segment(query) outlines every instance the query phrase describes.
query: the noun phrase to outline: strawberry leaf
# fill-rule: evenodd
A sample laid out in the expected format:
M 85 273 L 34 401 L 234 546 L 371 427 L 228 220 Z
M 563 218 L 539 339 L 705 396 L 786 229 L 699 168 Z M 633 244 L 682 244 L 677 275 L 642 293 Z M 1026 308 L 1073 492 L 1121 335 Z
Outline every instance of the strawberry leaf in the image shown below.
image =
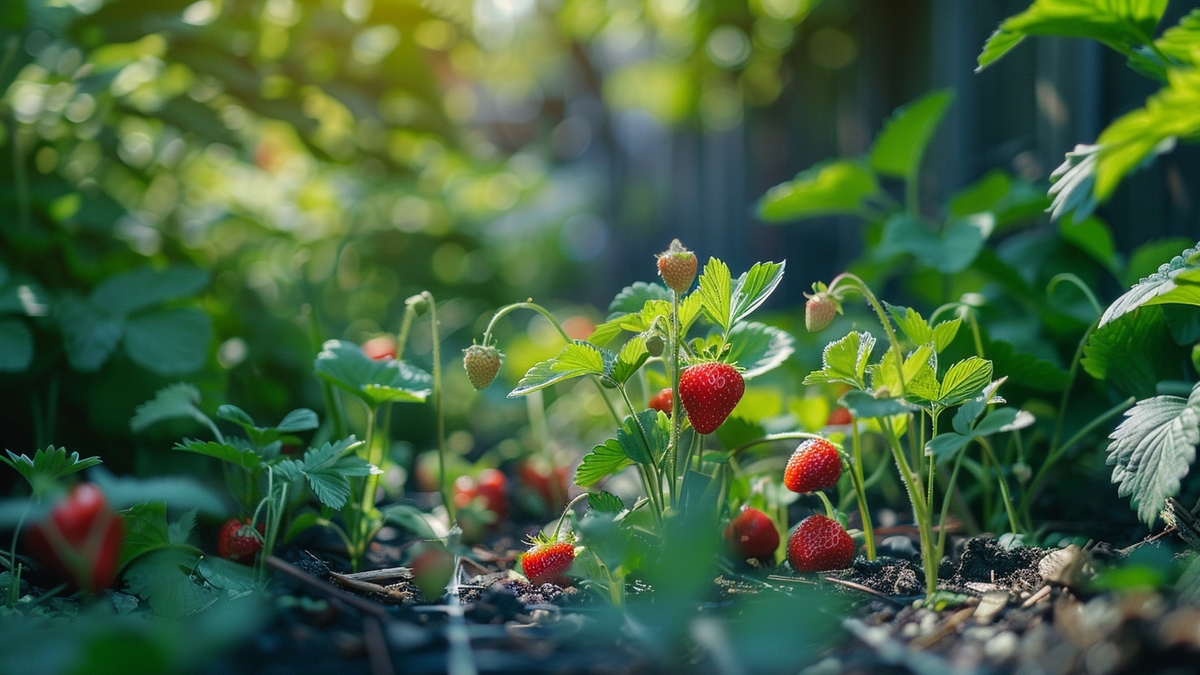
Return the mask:
M 616 439 L 629 458 L 640 464 L 656 464 L 661 456 L 665 453 L 669 440 L 670 427 L 669 418 L 666 414 L 655 410 L 645 410 L 638 413 L 636 417 L 627 416 L 616 434 Z
M 954 406 L 976 396 L 991 382 L 993 367 L 990 361 L 973 356 L 952 365 L 943 376 L 936 402 L 943 407 Z
M 165 387 L 156 392 L 155 398 L 143 403 L 136 408 L 134 417 L 130 421 L 131 430 L 139 432 L 156 423 L 171 419 L 191 419 L 203 424 L 209 421 L 198 406 L 201 400 L 201 394 L 193 384 L 180 382 Z
M 246 469 L 252 469 L 257 467 L 264 461 L 252 447 L 236 447 L 232 441 L 223 443 L 212 441 L 205 442 L 192 439 L 185 439 L 177 444 L 172 449 L 210 456 Z
M 875 418 L 905 415 L 920 409 L 901 398 L 877 398 L 864 391 L 853 390 L 847 392 L 841 397 L 840 401 L 851 413 L 854 418 Z
M 661 284 L 657 283 L 648 283 L 639 281 L 623 289 L 615 296 L 608 309 L 609 313 L 608 320 L 627 314 L 640 312 L 647 302 L 653 300 L 671 301 L 671 291 Z
M 611 368 L 607 369 L 609 377 L 619 383 L 624 384 L 646 361 L 649 357 L 644 338 L 640 336 L 635 336 L 628 341 L 617 354 Z
M 927 145 L 947 109 L 954 99 L 953 90 L 943 89 L 930 92 L 896 110 L 888 120 L 871 148 L 870 161 L 873 168 L 880 174 L 915 181 Z
M 1107 464 L 1114 466 L 1111 482 L 1119 484 L 1118 495 L 1132 497 L 1132 503 L 1142 521 L 1151 526 L 1168 498 L 1179 493 L 1181 479 L 1187 474 L 1196 454 L 1196 446 L 1200 441 L 1200 386 L 1194 388 L 1187 399 L 1174 396 L 1158 396 L 1140 401 L 1124 414 L 1126 418 L 1110 436 Z
M 381 470 L 361 458 L 351 454 L 361 443 L 352 436 L 333 443 L 325 443 L 319 448 L 310 449 L 306 452 L 302 461 L 292 460 L 285 460 L 278 465 L 285 476 L 293 479 L 299 476 L 304 476 L 313 492 L 322 504 L 336 510 L 340 510 L 349 498 L 351 490 L 348 478 L 381 473 Z
M 601 491 L 588 494 L 588 505 L 589 509 L 600 513 L 605 513 L 618 514 L 625 509 L 625 505 L 621 499 L 615 495 L 606 491 Z
M 358 345 L 338 340 L 330 340 L 325 343 L 314 364 L 314 370 L 320 378 L 355 395 L 374 408 L 388 402 L 424 402 L 432 391 L 432 378 L 428 373 L 407 363 L 394 360 L 373 360 L 366 356 Z
M 732 321 L 731 312 L 733 305 L 733 294 L 732 279 L 728 266 L 723 262 L 715 258 L 710 258 L 705 267 L 699 279 L 697 292 L 701 299 L 703 311 L 713 323 L 719 326 L 727 333 L 731 326 Z
M 604 352 L 593 344 L 583 341 L 577 341 L 565 347 L 555 358 L 538 363 L 523 376 L 514 390 L 508 394 L 509 398 L 521 397 L 560 382 L 587 375 L 606 375 L 606 368 Z
M 591 452 L 584 456 L 582 462 L 576 471 L 575 484 L 581 487 L 588 487 L 608 476 L 619 472 L 634 463 L 616 439 L 608 439 L 604 444 L 595 446 Z
M 808 375 L 802 383 L 806 385 L 829 383 L 842 383 L 861 390 L 866 388 L 864 376 L 870 356 L 876 341 L 869 332 L 853 332 L 840 339 L 826 345 L 823 354 L 823 368 Z
M 755 208 L 759 217 L 766 222 L 777 223 L 834 214 L 857 214 L 864 200 L 879 192 L 875 175 L 867 168 L 854 161 L 836 160 L 817 164 L 801 172 L 792 180 L 773 187 L 760 199 Z
M 730 325 L 740 321 L 762 305 L 781 282 L 786 263 L 766 262 L 768 263 L 757 263 L 739 277 L 732 290 L 732 304 Z
M 78 451 L 68 454 L 64 448 L 49 447 L 37 450 L 32 458 L 26 455 L 17 455 L 10 451 L 6 451 L 7 457 L 0 455 L 0 461 L 16 470 L 29 482 L 35 497 L 41 497 L 51 489 L 60 478 L 102 463 L 99 457 L 80 458 Z
M 315 429 L 319 424 L 316 414 L 311 410 L 303 408 L 291 411 L 277 427 L 257 427 L 249 415 L 236 406 L 227 404 L 218 407 L 217 416 L 239 425 L 245 430 L 252 444 L 257 448 L 262 448 L 282 438 L 288 433 Z
M 774 369 L 786 361 L 794 352 L 794 338 L 783 330 L 757 322 L 742 322 L 735 325 L 729 335 L 729 342 L 732 346 L 726 358 L 729 363 L 735 363 L 744 370 L 743 375 L 744 379 L 750 379 Z

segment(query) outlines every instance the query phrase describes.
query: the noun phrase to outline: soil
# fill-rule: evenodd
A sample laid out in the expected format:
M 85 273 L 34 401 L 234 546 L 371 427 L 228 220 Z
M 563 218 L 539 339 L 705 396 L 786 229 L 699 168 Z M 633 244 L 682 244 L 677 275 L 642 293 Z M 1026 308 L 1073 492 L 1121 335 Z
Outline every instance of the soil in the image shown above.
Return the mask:
M 1119 557 L 1104 546 L 1008 549 L 988 536 L 958 540 L 939 570 L 939 596 L 922 607 L 923 575 L 917 562 L 901 557 L 883 557 L 871 563 L 859 557 L 850 569 L 820 577 L 794 575 L 786 568 L 735 567 L 716 579 L 711 601 L 700 606 L 698 617 L 738 611 L 734 600 L 774 592 L 764 579 L 800 585 L 823 584 L 837 590 L 853 608 L 843 622 L 844 640 L 812 658 L 803 675 L 834 675 L 838 673 L 1014 673 L 1040 675 L 1197 672 L 1200 668 L 1200 607 L 1179 602 L 1163 591 L 1096 593 L 1088 590 L 1097 563 Z M 533 586 L 510 576 L 512 558 L 493 549 L 476 549 L 485 564 L 478 569 L 464 567 L 456 603 L 430 605 L 403 570 L 393 570 L 394 578 L 366 581 L 346 573 L 344 561 L 294 550 L 275 564 L 279 610 L 271 624 L 229 658 L 205 671 L 206 675 L 309 673 L 389 675 L 396 673 L 556 673 L 743 672 L 713 654 L 665 659 L 624 636 L 630 626 L 614 624 L 611 612 L 588 593 L 551 584 Z M 653 590 L 632 597 L 653 599 Z

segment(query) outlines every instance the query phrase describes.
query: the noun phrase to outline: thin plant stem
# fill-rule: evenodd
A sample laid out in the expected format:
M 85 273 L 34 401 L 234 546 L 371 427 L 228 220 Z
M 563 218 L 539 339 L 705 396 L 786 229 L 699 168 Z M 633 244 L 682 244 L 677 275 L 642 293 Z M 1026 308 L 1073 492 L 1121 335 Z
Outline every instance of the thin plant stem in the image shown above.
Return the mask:
M 938 553 L 939 560 L 945 549 L 946 527 L 946 523 L 952 495 L 955 494 L 956 482 L 966 451 L 965 446 L 959 452 L 956 458 L 953 470 L 946 488 L 938 523 L 939 529 L 937 544 L 936 549 Z
M 819 434 L 807 432 L 783 432 L 785 433 L 769 434 L 738 446 L 730 451 L 730 456 L 735 457 L 745 450 L 757 445 L 779 441 L 788 440 L 796 440 L 817 439 L 826 440 L 840 450 L 843 449 L 841 445 L 830 440 Z
M 977 439 L 984 451 L 984 454 L 988 462 L 995 468 L 999 481 L 999 487 L 1003 503 L 1009 523 L 1010 531 L 1018 535 L 1021 531 L 1017 523 L 1013 505 L 1009 493 L 1007 485 L 1007 480 L 1003 474 L 1001 466 L 997 460 L 989 442 L 986 438 L 981 437 Z
M 820 498 L 825 508 L 826 516 L 831 519 L 836 519 L 836 511 L 828 497 L 823 491 L 819 490 L 815 494 Z
M 671 433 L 668 447 L 668 451 L 672 456 L 671 469 L 671 496 L 673 504 L 678 506 L 679 478 L 679 458 L 678 447 L 682 425 L 681 406 L 679 393 L 680 367 L 679 351 L 680 329 L 678 317 L 679 301 L 679 293 L 672 289 L 672 298 L 671 321 L 668 344 L 669 354 L 669 367 L 672 386 L 672 406 Z
M 456 521 L 455 506 L 449 495 L 446 470 L 445 426 L 442 383 L 442 371 L 440 353 L 440 339 L 436 303 L 433 296 L 427 290 L 420 294 L 428 301 L 431 325 L 433 385 L 433 392 L 436 421 L 436 427 L 439 461 L 439 491 L 448 515 L 448 527 L 453 527 Z
M 524 302 L 507 305 L 498 310 L 489 323 L 483 337 L 483 345 L 488 346 L 491 340 L 491 333 L 498 319 L 507 314 L 518 309 L 530 309 L 538 312 L 548 319 L 567 343 L 572 344 L 572 340 L 557 320 L 548 310 L 533 302 Z M 622 421 L 611 402 L 606 395 L 598 377 L 593 375 L 589 377 L 594 384 L 601 398 L 618 427 Z
M 868 561 L 874 561 L 876 556 L 872 517 L 867 503 L 862 451 L 861 446 L 861 436 L 857 420 L 852 420 L 852 459 L 851 474 L 854 479 L 855 489 L 860 515 L 863 524 L 864 542 Z
M 348 429 L 340 399 L 335 393 L 331 384 L 322 378 L 318 378 L 318 382 L 321 389 L 324 402 L 332 426 L 334 438 L 339 439 L 348 437 Z M 314 306 L 310 303 L 304 306 L 303 311 L 307 314 L 309 329 L 309 335 L 315 352 L 314 357 L 322 350 L 322 342 L 319 320 Z

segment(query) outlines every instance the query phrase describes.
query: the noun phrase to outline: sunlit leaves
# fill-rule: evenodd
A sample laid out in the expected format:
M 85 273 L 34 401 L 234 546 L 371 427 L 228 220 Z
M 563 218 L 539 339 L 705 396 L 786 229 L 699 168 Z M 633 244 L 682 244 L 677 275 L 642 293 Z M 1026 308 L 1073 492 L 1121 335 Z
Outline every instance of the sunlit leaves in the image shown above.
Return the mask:
M 932 343 L 936 352 L 941 352 L 953 341 L 961 325 L 961 319 L 954 319 L 941 322 L 936 326 L 932 326 L 913 308 L 888 305 L 888 310 L 905 336 L 915 344 L 919 345 Z
M 587 487 L 610 475 L 618 472 L 634 463 L 625 452 L 616 439 L 608 439 L 604 444 L 594 447 L 592 451 L 585 456 L 576 472 L 575 484 L 582 487 Z
M 1108 324 L 1127 313 L 1147 304 L 1163 304 L 1169 302 L 1183 302 L 1187 304 L 1200 304 L 1200 277 L 1189 272 L 1198 269 L 1197 262 L 1191 258 L 1197 254 L 1197 247 L 1186 250 L 1162 266 L 1159 271 L 1143 279 L 1109 306 L 1100 319 L 1099 328 L 1103 328 Z
M 699 279 L 697 292 L 701 298 L 704 312 L 711 321 L 721 327 L 727 333 L 732 323 L 731 311 L 733 299 L 732 294 L 732 279 L 728 266 L 723 262 L 715 258 L 710 258 Z
M 360 443 L 352 437 L 332 443 L 325 443 L 319 448 L 310 449 L 306 452 L 302 461 L 294 460 L 284 460 L 277 466 L 283 475 L 293 479 L 302 475 L 307 481 L 309 486 L 322 504 L 336 510 L 342 509 L 351 493 L 348 477 L 361 477 L 382 472 L 358 456 L 351 454 Z
M 866 199 L 878 192 L 878 185 L 872 172 L 855 162 L 843 160 L 837 160 L 816 165 L 798 174 L 794 179 L 771 188 L 759 201 L 756 207 L 759 217 L 768 222 L 784 222 L 834 214 L 856 214 Z
M 1167 330 L 1160 311 L 1156 308 L 1144 308 L 1123 316 L 1119 319 L 1093 332 L 1084 350 L 1082 365 L 1085 371 L 1096 379 L 1109 382 L 1122 391 L 1142 398 L 1154 395 L 1160 367 L 1162 347 L 1167 337 Z
M 1006 19 L 989 39 L 978 59 L 979 69 L 983 69 L 1001 57 L 1018 44 L 1025 35 L 1036 35 L 1093 38 L 1127 55 L 1135 46 L 1144 44 L 1153 36 L 1167 4 L 1167 0 L 1037 0 L 1023 12 Z
M 952 365 L 946 372 L 942 379 L 938 396 L 937 403 L 942 406 L 953 406 L 977 395 L 991 381 L 993 368 L 990 361 L 973 356 Z
M 1159 396 L 1139 401 L 1135 407 L 1125 413 L 1126 418 L 1110 436 L 1112 442 L 1109 446 L 1107 463 L 1114 466 L 1112 481 L 1119 485 L 1118 491 L 1121 496 L 1130 496 L 1141 520 L 1151 525 L 1168 498 L 1179 493 L 1181 479 L 1187 474 L 1195 456 L 1195 449 L 1200 440 L 1200 390 L 1194 388 L 1189 397 Z
M 827 383 L 842 383 L 858 389 L 866 389 L 864 377 L 870 356 L 875 344 L 875 339 L 870 333 L 864 332 L 860 333 L 852 332 L 841 339 L 827 344 L 823 353 L 823 369 L 808 374 L 803 383 L 807 385 Z
M 896 213 L 886 222 L 879 251 L 880 255 L 911 254 L 923 264 L 944 273 L 950 274 L 960 272 L 968 267 L 976 258 L 994 227 L 994 217 L 986 213 L 948 221 L 936 232 L 920 219 L 906 213 Z
M 619 514 L 625 507 L 623 501 L 617 496 L 605 491 L 593 492 L 588 494 L 588 503 L 589 509 L 601 513 Z
M 889 397 L 876 397 L 864 391 L 853 390 L 845 393 L 839 401 L 849 410 L 854 418 L 864 419 L 890 417 L 898 415 L 904 415 L 919 410 L 916 406 L 901 398 Z
M 896 110 L 887 121 L 872 147 L 870 155 L 871 165 L 879 174 L 915 181 L 928 142 L 954 98 L 953 90 L 934 90 Z
M 635 463 L 646 464 L 657 463 L 665 452 L 669 441 L 670 425 L 669 418 L 663 413 L 653 410 L 639 412 L 637 417 L 627 416 L 618 430 L 615 438 L 593 448 L 584 458 L 576 473 L 575 483 L 582 487 L 587 487 L 610 475 L 614 474 Z
M 509 398 L 523 396 L 561 382 L 587 375 L 604 375 L 606 368 L 605 360 L 602 351 L 594 345 L 583 341 L 577 341 L 565 347 L 555 358 L 538 363 L 523 376 L 514 390 L 508 394 Z
M 785 263 L 765 262 L 767 263 L 756 263 L 746 272 L 739 277 L 732 291 L 732 317 L 731 324 L 742 320 L 756 309 L 761 306 L 780 283 L 784 272 Z
M 756 322 L 744 322 L 736 325 L 730 333 L 731 350 L 727 356 L 727 361 L 745 369 L 742 374 L 745 379 L 750 379 L 774 369 L 786 361 L 794 351 L 794 338 L 784 330 Z

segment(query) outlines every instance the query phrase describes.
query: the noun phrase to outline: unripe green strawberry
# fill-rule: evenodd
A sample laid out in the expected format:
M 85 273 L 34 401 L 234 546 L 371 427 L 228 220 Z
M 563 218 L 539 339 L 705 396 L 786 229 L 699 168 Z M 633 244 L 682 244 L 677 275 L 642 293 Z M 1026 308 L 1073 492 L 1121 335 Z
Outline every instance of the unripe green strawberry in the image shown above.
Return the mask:
M 830 325 L 838 312 L 837 304 L 827 293 L 819 292 L 814 295 L 809 295 L 805 308 L 805 324 L 808 332 L 819 332 Z
M 817 514 L 808 517 L 799 524 L 788 540 L 787 556 L 790 563 L 795 570 L 802 573 L 827 571 L 848 568 L 853 558 L 855 549 L 853 541 L 839 522 L 824 515 Z
M 691 286 L 695 278 L 697 270 L 697 258 L 693 252 L 684 248 L 678 239 L 674 239 L 667 250 L 657 255 L 657 264 L 660 275 L 666 285 L 678 294 L 686 292 Z
M 464 367 L 473 387 L 478 390 L 486 388 L 494 379 L 497 374 L 501 364 L 501 353 L 493 346 L 473 345 L 464 350 Z

